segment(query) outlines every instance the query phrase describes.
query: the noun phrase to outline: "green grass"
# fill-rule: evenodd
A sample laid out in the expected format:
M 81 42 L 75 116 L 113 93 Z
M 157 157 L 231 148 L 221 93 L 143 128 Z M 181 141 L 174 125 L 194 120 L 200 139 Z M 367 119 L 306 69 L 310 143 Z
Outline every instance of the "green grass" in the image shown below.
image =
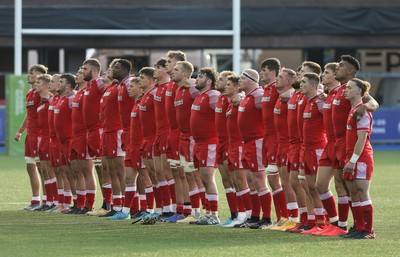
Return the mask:
M 400 204 L 399 195 L 400 187 L 399 160 L 400 152 L 375 152 L 375 169 L 372 182 L 371 195 L 375 209 L 375 228 L 377 240 L 345 240 L 337 238 L 325 238 L 262 230 L 238 229 L 226 229 L 217 227 L 159 223 L 152 226 L 146 226 L 138 224 L 132 225 L 130 221 L 111 221 L 101 218 L 76 215 L 68 215 L 19 211 L 19 209 L 26 205 L 31 195 L 23 157 L 14 157 L 0 156 L 0 256 L 339 256 L 400 256 Z M 229 217 L 225 196 L 220 186 L 220 214 L 222 219 Z

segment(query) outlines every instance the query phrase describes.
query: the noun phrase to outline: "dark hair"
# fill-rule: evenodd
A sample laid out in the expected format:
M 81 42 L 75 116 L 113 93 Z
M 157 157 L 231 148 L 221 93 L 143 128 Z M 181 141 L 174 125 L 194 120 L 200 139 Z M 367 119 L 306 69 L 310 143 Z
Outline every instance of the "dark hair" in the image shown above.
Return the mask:
M 167 60 L 165 58 L 162 58 L 158 59 L 154 65 L 155 66 L 167 67 L 166 66 Z
M 114 67 L 117 62 L 121 60 L 120 58 L 117 58 L 113 59 L 109 65 L 109 67 L 112 67 L 110 68 Z
M 311 61 L 304 61 L 302 64 L 302 66 L 306 66 L 310 68 L 311 69 L 313 73 L 315 73 L 319 75 L 321 75 L 322 70 L 320 65 L 318 63 Z
M 305 73 L 303 76 L 307 78 L 308 78 L 309 81 L 314 83 L 318 85 L 320 82 L 320 77 L 317 73 L 311 72 L 307 72 L 309 73 Z
M 356 72 L 360 70 L 360 64 L 358 60 L 352 56 L 350 55 L 342 55 L 341 58 L 342 61 L 345 61 L 352 65 L 356 70 Z
M 153 67 L 146 67 L 142 68 L 139 72 L 140 76 L 142 74 L 146 76 L 147 77 L 153 78 L 154 76 L 155 68 Z
M 132 68 L 132 64 L 129 60 L 125 59 L 120 59 L 116 61 L 115 64 L 118 63 L 129 73 L 131 72 Z
M 174 59 L 178 61 L 185 61 L 187 60 L 186 55 L 185 53 L 179 50 L 175 51 L 172 50 L 168 51 L 167 56 L 167 57 L 173 59 Z
M 42 74 L 46 74 L 48 70 L 49 69 L 45 66 L 41 64 L 35 64 L 31 66 L 30 67 L 28 71 L 29 72 L 37 71 L 38 72 Z
M 87 64 L 93 67 L 99 71 L 100 73 L 101 69 L 101 65 L 100 63 L 97 59 L 91 58 L 86 60 L 83 63 L 83 65 Z
M 265 59 L 261 64 L 261 67 L 262 69 L 266 67 L 267 69 L 271 71 L 275 71 L 275 75 L 278 76 L 279 73 L 281 68 L 281 64 L 279 60 L 276 58 L 267 58 L 269 59 Z
M 199 74 L 203 74 L 204 75 L 209 79 L 211 79 L 212 83 L 211 84 L 211 88 L 214 89 L 215 89 L 217 77 L 218 77 L 217 73 L 215 69 L 210 67 L 206 67 L 208 68 L 201 68 L 199 72 Z
M 370 84 L 366 81 L 356 78 L 352 78 L 354 79 L 349 80 L 355 83 L 357 87 L 361 89 L 361 96 L 364 96 L 367 91 L 368 93 L 370 86 Z
M 73 74 L 69 73 L 64 73 L 66 74 L 62 74 L 60 77 L 60 79 L 65 78 L 68 85 L 69 83 L 72 90 L 73 89 L 74 89 L 76 85 L 75 78 L 75 76 Z

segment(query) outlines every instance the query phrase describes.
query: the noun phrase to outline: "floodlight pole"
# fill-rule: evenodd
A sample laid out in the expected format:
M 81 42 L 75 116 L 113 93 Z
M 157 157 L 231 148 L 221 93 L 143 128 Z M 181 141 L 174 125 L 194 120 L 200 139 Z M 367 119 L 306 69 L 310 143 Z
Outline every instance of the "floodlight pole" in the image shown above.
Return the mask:
M 241 4 L 240 0 L 233 0 L 232 13 L 233 18 L 232 16 L 233 42 L 233 70 L 236 74 L 240 74 L 241 49 L 241 9 L 240 11 Z
M 15 8 L 14 13 L 15 11 L 14 24 L 14 71 L 15 75 L 21 75 L 22 73 L 22 0 L 15 0 Z

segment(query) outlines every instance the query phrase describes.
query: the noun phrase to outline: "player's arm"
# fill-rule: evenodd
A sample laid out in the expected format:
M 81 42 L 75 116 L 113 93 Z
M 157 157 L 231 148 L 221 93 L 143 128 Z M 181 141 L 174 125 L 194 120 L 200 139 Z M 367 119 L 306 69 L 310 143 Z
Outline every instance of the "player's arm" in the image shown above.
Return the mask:
M 343 170 L 345 172 L 350 172 L 350 173 L 354 171 L 355 165 L 364 148 L 365 144 L 368 134 L 368 130 L 358 130 L 357 132 L 357 136 L 358 138 L 355 145 L 353 153 L 349 161 L 345 166 Z
M 363 102 L 363 105 L 362 105 L 355 110 L 353 117 L 357 119 L 360 117 L 364 116 L 367 111 L 373 112 L 377 110 L 379 108 L 379 104 L 378 103 L 371 95 L 368 94 L 362 98 Z
M 18 142 L 20 141 L 21 134 L 25 131 L 27 124 L 27 117 L 26 115 L 20 127 L 14 137 L 14 140 Z

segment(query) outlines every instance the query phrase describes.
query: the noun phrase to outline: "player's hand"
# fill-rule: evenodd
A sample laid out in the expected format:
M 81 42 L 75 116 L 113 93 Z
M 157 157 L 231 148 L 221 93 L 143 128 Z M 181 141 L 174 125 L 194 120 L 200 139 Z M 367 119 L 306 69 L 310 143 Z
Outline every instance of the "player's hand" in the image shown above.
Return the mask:
M 240 94 L 236 94 L 232 99 L 233 106 L 238 106 L 240 104 L 244 97 L 243 95 L 239 93 Z
M 185 82 L 184 87 L 189 88 L 191 86 L 195 85 L 196 81 L 195 79 L 191 78 L 189 79 Z
M 17 132 L 14 137 L 14 140 L 17 142 L 19 142 L 21 137 L 21 133 Z
M 318 98 L 319 100 L 323 100 L 324 101 L 327 97 L 328 96 L 324 93 L 320 93 L 319 95 L 318 93 Z
M 353 115 L 353 118 L 357 120 L 358 122 L 361 118 L 362 117 L 363 117 L 367 111 L 367 107 L 364 105 L 362 105 L 356 109 Z
M 349 162 L 345 165 L 345 166 L 343 170 L 343 172 L 348 173 L 353 173 L 355 168 L 355 163 Z

